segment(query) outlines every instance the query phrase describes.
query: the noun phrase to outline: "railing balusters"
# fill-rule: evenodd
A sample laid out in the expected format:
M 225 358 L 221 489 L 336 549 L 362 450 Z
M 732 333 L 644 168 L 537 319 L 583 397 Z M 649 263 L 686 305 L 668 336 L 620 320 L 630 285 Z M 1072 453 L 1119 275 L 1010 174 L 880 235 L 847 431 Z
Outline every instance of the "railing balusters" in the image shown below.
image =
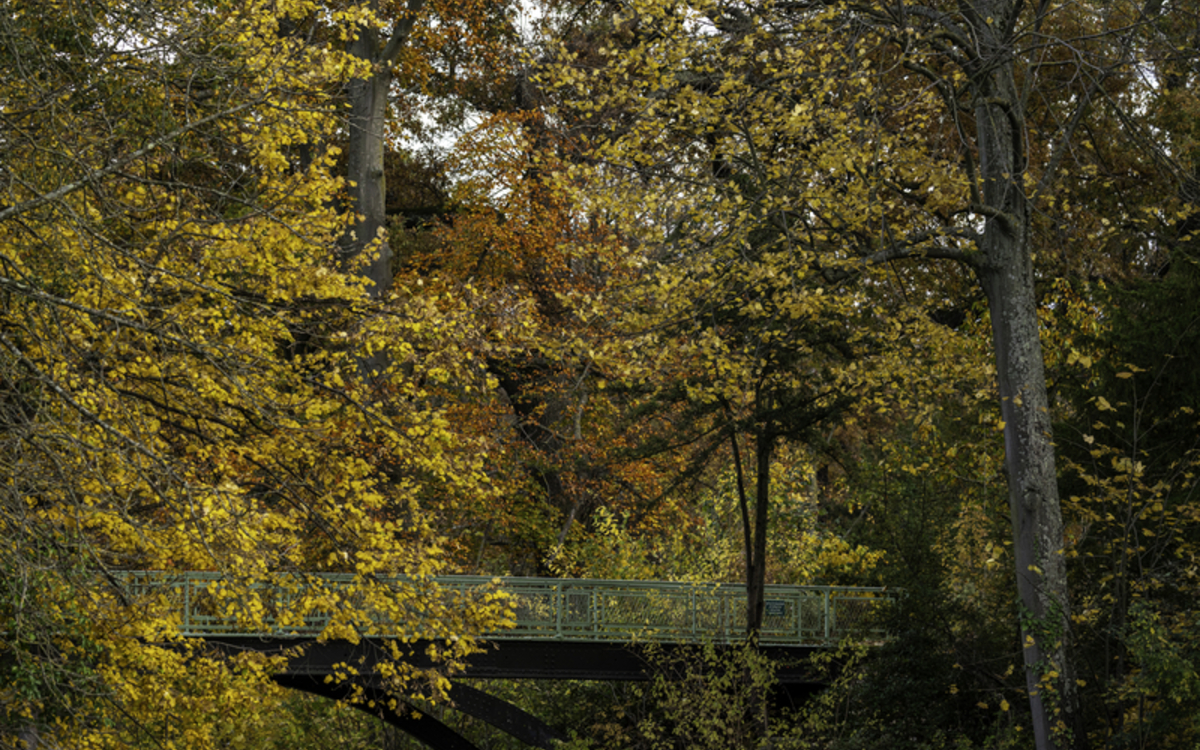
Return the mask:
M 663 582 L 511 578 L 501 580 L 500 586 L 519 598 L 516 626 L 511 630 L 489 635 L 494 638 L 627 641 L 634 639 L 667 642 L 734 642 L 742 637 L 744 609 L 744 588 L 735 584 L 702 584 Z M 768 586 L 766 596 L 792 605 L 795 627 L 770 628 L 759 641 L 764 645 L 803 646 L 829 645 L 835 637 L 845 634 L 837 622 L 842 603 L 854 609 L 843 614 L 844 627 L 877 637 L 879 633 L 859 625 L 869 602 L 884 603 L 893 595 L 881 589 L 783 586 Z M 131 594 L 153 596 L 165 587 L 169 600 L 182 607 L 179 630 L 184 636 L 225 635 L 262 635 L 258 633 L 240 633 L 237 623 L 197 608 L 212 605 L 215 594 L 199 595 L 222 578 L 217 573 L 130 571 L 123 574 Z M 457 593 L 491 586 L 493 578 L 479 576 L 445 576 L 434 581 Z M 316 637 L 329 619 L 309 614 L 287 632 L 298 637 Z M 347 574 L 308 574 L 308 580 L 337 589 L 354 585 L 354 577 Z M 301 591 L 289 591 L 284 598 L 270 597 L 266 605 L 273 610 L 304 598 Z M 821 622 L 810 629 L 805 627 L 805 614 L 818 596 Z M 269 632 L 282 633 L 273 616 L 263 625 Z M 553 620 L 549 619 L 548 605 L 553 607 Z M 588 612 L 575 612 L 576 607 L 587 607 Z

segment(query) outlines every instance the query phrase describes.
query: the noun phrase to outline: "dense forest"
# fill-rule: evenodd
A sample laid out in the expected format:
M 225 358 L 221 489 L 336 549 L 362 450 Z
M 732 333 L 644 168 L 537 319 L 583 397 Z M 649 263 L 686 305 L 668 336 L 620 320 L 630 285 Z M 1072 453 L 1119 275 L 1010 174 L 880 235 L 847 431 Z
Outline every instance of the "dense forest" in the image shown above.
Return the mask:
M 283 689 L 262 654 L 220 655 L 181 637 L 179 615 L 162 593 L 133 586 L 126 571 L 210 571 L 218 610 L 247 629 L 333 611 L 323 638 L 357 640 L 369 621 L 402 644 L 419 637 L 444 644 L 431 668 L 414 666 L 397 644 L 386 685 L 486 749 L 523 745 L 453 712 L 445 681 L 512 620 L 512 602 L 490 587 L 449 597 L 432 580 L 442 574 L 743 583 L 749 641 L 763 622 L 766 584 L 880 586 L 899 593 L 879 616 L 886 640 L 846 641 L 817 658 L 827 689 L 786 711 L 769 702 L 775 665 L 751 647 L 660 656 L 655 679 L 640 683 L 497 681 L 475 684 L 541 718 L 579 748 L 1038 749 L 1195 748 L 1200 736 L 1200 294 L 1200 3 L 1195 0 L 366 0 L 6 0 L 0 14 L 0 348 L 0 745 L 17 748 L 401 748 L 416 742 L 353 706 Z M 344 573 L 347 586 L 321 589 L 310 573 Z M 297 592 L 283 603 L 264 601 L 265 586 Z

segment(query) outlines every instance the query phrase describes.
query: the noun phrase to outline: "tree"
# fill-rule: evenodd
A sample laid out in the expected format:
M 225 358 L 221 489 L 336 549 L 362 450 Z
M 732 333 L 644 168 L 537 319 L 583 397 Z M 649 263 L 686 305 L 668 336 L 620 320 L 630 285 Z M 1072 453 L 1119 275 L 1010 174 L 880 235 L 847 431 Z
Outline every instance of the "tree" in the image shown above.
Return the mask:
M 747 38 L 701 37 L 695 47 L 665 48 L 660 36 L 674 31 L 648 29 L 646 19 L 597 32 L 599 53 L 586 59 L 597 66 L 619 58 L 613 78 L 602 84 L 579 78 L 573 67 L 561 72 L 564 88 L 631 85 L 661 116 L 649 127 L 632 117 L 625 93 L 575 106 L 570 89 L 557 113 L 579 137 L 592 137 L 590 157 L 604 165 L 589 175 L 582 200 L 596 223 L 611 225 L 622 243 L 639 251 L 626 260 L 631 267 L 645 264 L 641 282 L 605 295 L 623 341 L 653 404 L 687 403 L 663 443 L 692 450 L 696 468 L 716 456 L 732 461 L 742 512 L 749 602 L 746 622 L 752 633 L 761 624 L 773 455 L 782 441 L 803 441 L 858 401 L 877 402 L 885 390 L 897 395 L 900 382 L 918 382 L 890 339 L 907 329 L 910 363 L 938 350 L 939 331 L 916 303 L 845 280 L 841 294 L 830 294 L 783 208 L 795 171 L 780 160 L 806 142 L 793 132 L 764 136 L 758 116 L 762 93 L 736 82 L 740 75 L 755 76 L 754 45 Z M 628 78 L 645 63 L 644 55 L 661 53 L 667 58 L 650 64 L 657 69 L 682 69 L 678 83 Z M 871 325 L 887 309 L 896 327 L 875 332 Z M 821 132 L 836 132 L 842 118 L 835 114 Z M 762 139 L 762 150 L 740 147 Z M 743 461 L 742 439 L 753 441 Z M 563 50 L 560 58 L 586 53 Z M 681 22 L 666 13 L 665 25 Z M 639 34 L 652 40 L 639 47 Z
M 731 461 L 732 488 L 741 516 L 745 578 L 748 589 L 746 623 L 748 634 L 756 634 L 763 622 L 771 507 L 778 494 L 779 452 L 790 445 L 818 443 L 817 431 L 833 429 L 861 404 L 863 408 L 906 402 L 913 394 L 887 399 L 906 371 L 897 365 L 894 349 L 870 331 L 869 321 L 879 310 L 859 294 L 829 295 L 810 278 L 787 268 L 786 255 L 765 242 L 731 257 L 723 248 L 690 248 L 691 257 L 661 264 L 631 295 L 613 294 L 618 324 L 635 342 L 630 359 L 645 391 L 642 409 L 652 409 L 672 427 L 646 441 L 642 451 L 685 451 L 688 465 L 684 473 L 700 477 L 712 462 Z M 903 318 L 912 337 L 934 352 L 939 332 L 920 317 Z M 909 351 L 914 362 L 922 356 L 919 351 Z
M 555 175 L 574 158 L 570 135 L 551 121 L 542 108 L 544 100 L 524 70 L 514 70 L 510 97 L 491 96 L 485 118 L 455 143 L 444 163 L 444 194 L 436 221 L 404 229 L 405 244 L 395 283 L 472 299 L 487 331 L 487 374 L 492 383 L 490 394 L 472 400 L 469 419 L 494 440 L 490 460 L 497 483 L 505 485 L 504 502 L 446 510 L 458 529 L 472 529 L 479 542 L 475 566 L 501 548 L 500 570 L 561 574 L 581 572 L 587 557 L 567 548 L 593 544 L 603 522 L 594 523 L 593 513 L 605 508 L 628 518 L 639 533 L 667 544 L 680 519 L 679 502 L 664 497 L 663 480 L 670 474 L 637 452 L 637 420 L 627 419 L 633 397 L 621 387 L 631 365 L 627 352 L 612 352 L 601 344 L 612 332 L 611 323 L 590 306 L 593 294 L 633 278 L 608 228 L 576 215 Z
M 898 284 L 927 300 L 953 300 L 972 281 L 988 300 L 998 393 L 1004 429 L 1015 565 L 1028 687 L 1038 748 L 1085 744 L 1069 652 L 1071 618 L 1049 401 L 1039 338 L 1038 287 L 1034 258 L 1045 259 L 1036 229 L 1044 215 L 1057 232 L 1083 243 L 1111 205 L 1067 176 L 1096 174 L 1096 165 L 1078 149 L 1089 126 L 1105 127 L 1109 141 L 1148 154 L 1138 102 L 1160 95 L 1158 83 L 1137 75 L 1139 60 L 1150 54 L 1153 30 L 1191 18 L 1183 5 L 1112 3 L 1101 6 L 1008 0 L 975 0 L 959 4 L 648 2 L 611 6 L 597 15 L 613 30 L 613 43 L 594 68 L 581 66 L 565 48 L 553 75 L 566 98 L 581 112 L 616 115 L 587 125 L 593 169 L 584 193 L 650 248 L 693 248 L 747 235 L 728 230 L 752 216 L 781 235 L 790 274 L 815 270 L 834 286 L 856 276 L 877 291 Z M 737 176 L 761 173 L 754 191 L 743 190 Z M 934 260 L 954 261 L 959 269 L 942 270 Z
M 1191 742 L 1194 686 L 1190 676 L 1195 660 L 1195 627 L 1189 604 L 1196 596 L 1189 561 L 1195 556 L 1197 441 L 1194 346 L 1196 334 L 1195 275 L 1192 264 L 1173 260 L 1166 273 L 1114 282 L 1112 287 L 1064 286 L 1056 294 L 1053 333 L 1066 341 L 1051 370 L 1060 398 L 1069 405 L 1056 428 L 1063 468 L 1062 487 L 1069 526 L 1070 556 L 1079 562 L 1072 572 L 1072 587 L 1080 604 L 1076 627 L 1081 633 L 1080 670 L 1101 709 L 1095 710 L 1108 736 L 1123 742 Z
M 403 4 L 371 0 L 347 13 L 352 19 L 348 52 L 358 65 L 345 90 L 351 112 L 347 124 L 347 198 L 354 217 L 340 240 L 344 268 L 365 278 L 371 297 L 380 298 L 391 287 L 393 253 L 387 238 L 387 196 L 385 158 L 389 140 L 389 121 L 397 82 L 405 86 L 409 97 L 447 94 L 464 85 L 456 77 L 468 78 L 458 66 L 486 70 L 509 26 L 504 14 L 508 3 L 489 0 L 454 2 L 411 0 Z M 438 66 L 439 56 L 449 61 L 449 66 Z
M 446 299 L 399 302 L 388 319 L 372 316 L 362 280 L 338 270 L 336 249 L 344 222 L 336 209 L 340 86 L 360 65 L 349 56 L 291 35 L 286 27 L 317 12 L 312 4 L 135 4 L 78 2 L 53 15 L 40 3 L 19 3 L 0 10 L 0 55 L 15 74 L 0 84 L 0 192 L 0 403 L 0 527 L 5 584 L 0 593 L 0 669 L 15 690 L 2 694 L 3 731 L 35 741 L 123 746 L 170 736 L 191 747 L 222 741 L 217 734 L 149 719 L 161 706 L 147 698 L 147 676 L 202 724 L 219 705 L 189 685 L 186 653 L 161 647 L 177 630 L 169 596 L 129 585 L 119 570 L 219 570 L 225 584 L 211 593 L 247 627 L 261 627 L 269 611 L 287 618 L 325 607 L 339 611 L 326 635 L 353 639 L 372 609 L 398 627 L 411 625 L 411 608 L 427 613 L 430 636 L 470 635 L 500 625 L 504 608 L 447 599 L 421 581 L 441 566 L 438 536 L 420 502 L 428 493 L 475 495 L 488 485 L 472 439 L 454 430 L 426 389 L 453 377 L 467 382 L 475 369 L 454 338 L 468 312 Z M 217 662 L 202 684 L 227 685 L 235 692 L 260 690 L 268 665 L 246 662 L 238 679 Z M 358 377 L 359 352 L 387 348 L 396 367 L 368 385 Z M 333 590 L 301 575 L 317 569 L 355 573 L 351 586 Z M 288 604 L 271 601 L 261 582 L 289 585 L 306 592 Z M 411 583 L 386 583 L 385 575 L 413 575 Z M 470 649 L 448 650 L 451 661 Z

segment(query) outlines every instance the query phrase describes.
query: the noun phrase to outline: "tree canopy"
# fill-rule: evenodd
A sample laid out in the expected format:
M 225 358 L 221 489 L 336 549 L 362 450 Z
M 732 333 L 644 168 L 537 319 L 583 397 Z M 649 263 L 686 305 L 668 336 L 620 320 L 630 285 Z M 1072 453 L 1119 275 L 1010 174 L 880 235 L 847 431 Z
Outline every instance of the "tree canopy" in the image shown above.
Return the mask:
M 1189 746 L 1195 739 L 1196 420 L 1197 6 L 1181 2 L 865 1 L 367 2 L 15 0 L 0 16 L 0 271 L 0 674 L 0 731 L 31 746 L 271 745 L 271 729 L 238 701 L 264 689 L 269 664 L 187 653 L 165 599 L 127 585 L 123 570 L 215 571 L 223 609 L 245 623 L 336 610 L 325 637 L 355 639 L 371 609 L 399 633 L 417 610 L 426 636 L 452 639 L 441 673 L 416 674 L 396 639 L 394 691 L 415 679 L 440 680 L 511 613 L 502 596 L 452 601 L 427 583 L 436 572 L 735 580 L 748 584 L 747 634 L 761 626 L 765 583 L 879 583 L 909 590 L 879 659 L 854 660 L 835 693 L 863 719 L 852 727 L 818 701 L 804 719 L 774 714 L 737 727 L 735 743 L 791 742 L 829 748 L 958 743 L 965 747 Z M 594 696 L 599 711 L 633 711 L 661 744 L 694 717 L 661 681 L 651 691 Z M 764 692 L 769 669 L 697 693 Z M 217 718 L 236 709 L 253 733 L 232 740 Z M 938 704 L 932 729 L 911 723 L 916 698 Z M 347 572 L 353 585 L 335 592 L 304 575 Z M 303 591 L 285 604 L 264 599 L 263 582 Z M 172 725 L 154 714 L 161 695 L 190 719 Z M 930 654 L 923 670 L 904 673 L 912 653 Z M 636 745 L 628 727 L 595 734 Z

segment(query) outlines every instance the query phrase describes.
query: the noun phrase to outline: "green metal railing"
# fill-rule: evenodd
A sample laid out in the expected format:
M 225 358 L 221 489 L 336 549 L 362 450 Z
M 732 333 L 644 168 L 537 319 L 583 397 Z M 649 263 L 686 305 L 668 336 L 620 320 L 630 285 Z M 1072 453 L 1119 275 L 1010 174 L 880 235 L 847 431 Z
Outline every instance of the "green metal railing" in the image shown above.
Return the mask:
M 678 643 L 733 642 L 745 635 L 745 587 L 740 585 L 643 581 L 464 576 L 442 576 L 420 581 L 400 578 L 374 580 L 371 585 L 415 586 L 444 601 L 468 606 L 472 596 L 497 590 L 512 598 L 517 622 L 512 628 L 486 635 L 493 640 L 530 639 L 615 642 L 648 641 Z M 302 574 L 291 577 L 285 586 L 256 585 L 257 627 L 248 627 L 221 596 L 225 584 L 220 574 L 201 572 L 178 573 L 131 571 L 120 574 L 129 595 L 156 595 L 178 614 L 180 634 L 186 637 L 236 636 L 313 637 L 320 635 L 336 617 L 334 611 L 309 611 L 301 616 L 289 614 L 290 604 L 310 591 L 347 592 L 362 582 L 347 574 Z M 883 637 L 872 615 L 892 596 L 882 588 L 771 585 L 766 588 L 765 618 L 759 640 L 762 645 L 795 646 L 825 646 L 850 635 L 871 639 Z M 366 622 L 357 625 L 360 636 L 380 635 Z

